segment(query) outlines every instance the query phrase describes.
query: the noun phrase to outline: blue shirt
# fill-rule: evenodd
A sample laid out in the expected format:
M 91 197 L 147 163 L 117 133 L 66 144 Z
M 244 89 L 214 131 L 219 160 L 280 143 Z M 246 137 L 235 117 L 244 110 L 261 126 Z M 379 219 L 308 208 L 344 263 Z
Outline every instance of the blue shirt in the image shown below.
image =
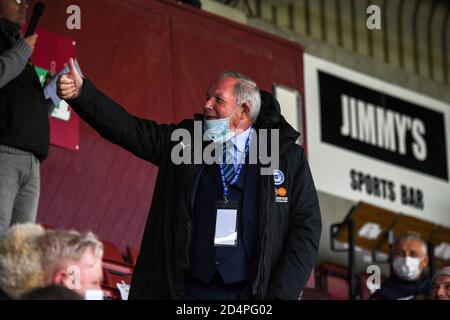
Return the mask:
M 235 171 L 237 171 L 238 167 L 241 162 L 244 163 L 245 159 L 245 149 L 247 140 L 249 136 L 252 131 L 251 125 L 248 129 L 230 139 L 232 141 L 233 145 L 232 156 L 233 154 L 233 163 Z M 231 150 L 227 150 L 227 155 L 228 157 L 231 152 Z

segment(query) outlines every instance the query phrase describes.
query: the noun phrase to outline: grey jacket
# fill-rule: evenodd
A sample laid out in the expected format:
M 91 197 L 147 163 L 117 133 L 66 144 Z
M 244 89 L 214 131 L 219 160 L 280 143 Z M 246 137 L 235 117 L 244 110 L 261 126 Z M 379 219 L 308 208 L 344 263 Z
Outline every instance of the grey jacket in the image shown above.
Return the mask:
M 0 56 L 0 88 L 4 87 L 8 82 L 17 77 L 21 74 L 25 67 L 32 53 L 32 48 L 26 43 L 24 39 L 21 39 L 16 42 L 11 49 L 5 50 Z

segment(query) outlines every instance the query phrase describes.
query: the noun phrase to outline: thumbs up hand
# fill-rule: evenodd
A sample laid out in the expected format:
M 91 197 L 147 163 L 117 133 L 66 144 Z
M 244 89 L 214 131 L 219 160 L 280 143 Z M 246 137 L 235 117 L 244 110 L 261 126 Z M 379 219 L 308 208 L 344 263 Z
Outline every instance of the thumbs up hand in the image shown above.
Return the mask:
M 74 62 L 72 58 L 70 58 L 68 63 L 70 72 L 66 74 L 61 75 L 58 80 L 57 85 L 57 93 L 58 97 L 64 100 L 68 100 L 76 98 L 80 95 L 80 92 L 83 85 L 83 80 L 75 67 Z

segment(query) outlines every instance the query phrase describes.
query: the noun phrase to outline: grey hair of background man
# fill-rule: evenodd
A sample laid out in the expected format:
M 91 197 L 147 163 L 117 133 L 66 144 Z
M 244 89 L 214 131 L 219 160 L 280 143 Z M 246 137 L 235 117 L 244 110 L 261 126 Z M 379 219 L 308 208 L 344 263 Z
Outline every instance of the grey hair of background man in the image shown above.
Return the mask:
M 98 259 L 102 259 L 103 253 L 103 245 L 92 232 L 80 233 L 76 231 L 56 230 L 48 230 L 45 235 L 39 239 L 39 247 L 42 253 L 41 257 L 42 261 L 41 262 L 46 274 L 46 278 L 50 277 L 61 268 L 65 268 L 69 264 L 79 261 L 87 249 L 91 248 Z
M 413 241 L 413 240 L 421 242 L 422 246 L 422 249 L 424 256 L 428 254 L 428 249 L 426 241 L 422 239 L 419 235 L 412 233 L 406 233 L 402 234 L 396 238 L 392 248 L 394 253 L 399 245 L 404 242 L 407 241 Z
M 261 105 L 261 101 L 260 92 L 258 87 L 255 81 L 249 77 L 242 74 L 238 72 L 234 71 L 227 70 L 222 72 L 219 76 L 218 80 L 230 77 L 236 79 L 237 81 L 234 87 L 234 94 L 236 98 L 236 104 L 240 106 L 244 103 L 250 104 L 250 118 L 252 123 L 255 123 L 258 117 L 260 111 Z

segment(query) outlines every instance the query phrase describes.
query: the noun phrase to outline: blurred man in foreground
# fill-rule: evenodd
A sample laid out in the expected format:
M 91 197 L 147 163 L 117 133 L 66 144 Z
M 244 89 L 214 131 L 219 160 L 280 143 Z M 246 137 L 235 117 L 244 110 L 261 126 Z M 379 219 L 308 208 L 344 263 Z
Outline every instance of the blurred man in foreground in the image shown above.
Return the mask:
M 95 292 L 97 296 L 101 296 L 102 269 L 101 264 L 103 253 L 103 244 L 91 233 L 80 233 L 75 231 L 51 230 L 45 230 L 41 226 L 33 224 L 19 224 L 10 229 L 0 241 L 0 289 L 10 297 L 16 299 L 35 289 L 55 285 L 63 286 L 73 290 L 82 297 L 91 296 Z

